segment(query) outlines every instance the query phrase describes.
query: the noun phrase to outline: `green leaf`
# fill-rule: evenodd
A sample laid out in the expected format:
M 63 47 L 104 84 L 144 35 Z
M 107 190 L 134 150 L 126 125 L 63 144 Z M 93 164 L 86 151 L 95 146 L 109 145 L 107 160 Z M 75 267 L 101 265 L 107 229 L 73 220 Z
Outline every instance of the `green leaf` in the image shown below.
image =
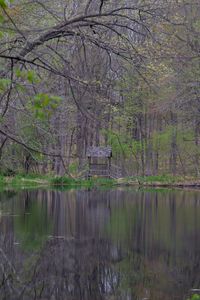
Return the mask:
M 4 8 L 3 9 L 7 8 L 7 4 L 5 0 L 0 0 L 0 7 Z
M 39 82 L 39 79 L 36 73 L 34 72 L 36 71 L 30 70 L 27 72 L 27 80 L 32 83 L 36 83 Z
M 44 108 L 48 106 L 51 100 L 49 96 L 47 95 L 45 95 L 45 96 L 42 103 L 42 107 Z
M 15 86 L 19 91 L 24 92 L 26 91 L 26 87 L 22 84 L 16 83 Z
M 12 81 L 8 78 L 3 78 L 5 79 L 0 79 L 0 92 L 2 92 L 6 90 L 11 82 Z
M 22 76 L 22 73 L 20 69 L 16 69 L 15 72 L 16 77 L 19 78 Z
M 37 118 L 43 120 L 46 118 L 50 118 L 53 113 L 53 112 L 58 106 L 62 98 L 57 96 L 51 95 L 49 95 L 45 93 L 40 93 L 36 95 L 35 96 L 31 105 L 31 108 Z
M 15 68 L 15 74 L 17 78 L 22 78 L 23 80 L 27 80 L 31 83 L 39 83 L 39 81 L 40 81 L 38 76 L 37 75 L 34 70 L 25 71 L 21 71 L 18 67 L 16 70 Z

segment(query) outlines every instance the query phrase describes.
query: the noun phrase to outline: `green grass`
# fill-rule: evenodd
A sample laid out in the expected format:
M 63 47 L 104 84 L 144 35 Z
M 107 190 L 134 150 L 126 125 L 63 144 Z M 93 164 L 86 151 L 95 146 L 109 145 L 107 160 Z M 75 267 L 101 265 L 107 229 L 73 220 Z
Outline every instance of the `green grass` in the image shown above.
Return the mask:
M 61 177 L 56 177 L 51 179 L 50 181 L 51 185 L 74 185 L 90 187 L 96 186 L 100 185 L 109 186 L 113 185 L 115 181 L 111 179 L 103 178 L 82 179 L 75 179 L 63 176 Z
M 199 294 L 196 294 L 192 295 L 192 297 L 186 300 L 200 300 L 200 295 Z
M 179 177 L 175 177 L 171 175 L 158 175 L 156 176 L 150 176 L 138 177 L 138 181 L 142 183 L 146 182 L 147 183 L 159 182 L 162 183 L 173 183 L 179 181 L 180 179 Z
M 135 176 L 122 178 L 118 180 L 115 180 L 107 178 L 100 178 L 82 179 L 72 178 L 65 176 L 55 176 L 35 174 L 27 174 L 29 175 L 22 174 L 18 174 L 14 176 L 6 176 L 0 175 L 0 188 L 11 187 L 29 187 L 33 188 L 40 187 L 64 187 L 68 188 L 70 187 L 75 188 L 79 188 L 83 187 L 88 188 L 96 187 L 109 188 L 117 185 L 121 186 L 125 186 L 156 187 L 167 187 L 172 187 L 184 185 L 192 186 L 193 185 L 200 186 L 200 179 L 192 177 L 174 176 L 170 175 L 148 176 Z
M 0 175 L 0 187 L 20 187 L 20 186 L 24 187 L 31 186 L 29 187 L 45 186 L 54 187 L 58 186 L 77 187 L 85 187 L 90 188 L 96 186 L 112 186 L 115 182 L 114 180 L 105 178 L 101 178 L 83 179 L 70 178 L 66 176 L 54 176 L 56 177 L 46 175 L 30 174 L 27 175 L 23 174 L 18 174 L 14 176 L 6 176 Z

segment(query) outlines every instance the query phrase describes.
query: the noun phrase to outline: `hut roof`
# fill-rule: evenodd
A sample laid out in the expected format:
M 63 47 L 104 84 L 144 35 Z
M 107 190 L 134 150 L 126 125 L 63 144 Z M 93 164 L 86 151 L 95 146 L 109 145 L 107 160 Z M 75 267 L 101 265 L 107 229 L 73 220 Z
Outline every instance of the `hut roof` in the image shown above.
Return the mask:
M 110 146 L 106 146 L 108 147 L 89 147 L 87 150 L 87 154 L 86 152 L 87 157 L 105 158 L 108 158 L 112 156 L 112 150 Z

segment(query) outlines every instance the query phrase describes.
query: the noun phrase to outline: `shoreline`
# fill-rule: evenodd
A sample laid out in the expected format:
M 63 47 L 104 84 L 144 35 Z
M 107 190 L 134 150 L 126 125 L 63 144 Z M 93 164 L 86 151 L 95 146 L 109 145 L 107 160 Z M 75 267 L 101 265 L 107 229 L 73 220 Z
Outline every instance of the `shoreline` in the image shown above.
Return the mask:
M 137 177 L 128 177 L 116 179 L 101 178 L 83 179 L 56 176 L 56 177 L 51 176 L 33 175 L 17 175 L 12 177 L 0 176 L 0 188 L 9 188 L 13 187 L 20 188 L 27 188 L 54 187 L 66 187 L 73 188 L 84 187 L 88 188 L 99 187 L 123 187 L 154 188 L 174 188 L 183 189 L 187 188 L 194 189 L 200 189 L 200 179 L 192 177 L 183 177 L 161 176 Z

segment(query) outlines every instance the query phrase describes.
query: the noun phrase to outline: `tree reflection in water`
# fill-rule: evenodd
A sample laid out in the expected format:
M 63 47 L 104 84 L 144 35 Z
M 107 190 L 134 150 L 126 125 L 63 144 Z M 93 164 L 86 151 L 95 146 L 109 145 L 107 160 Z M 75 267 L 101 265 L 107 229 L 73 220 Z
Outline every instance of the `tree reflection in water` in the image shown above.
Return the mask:
M 200 288 L 200 196 L 199 192 L 169 191 L 140 191 L 116 189 L 107 191 L 97 190 L 87 191 L 83 190 L 75 191 L 35 191 L 11 193 L 1 193 L 0 198 L 0 290 L 0 299 L 61 299 L 88 300 L 103 299 L 108 300 L 119 299 L 127 300 L 144 299 L 161 300 L 185 299 L 190 288 Z

